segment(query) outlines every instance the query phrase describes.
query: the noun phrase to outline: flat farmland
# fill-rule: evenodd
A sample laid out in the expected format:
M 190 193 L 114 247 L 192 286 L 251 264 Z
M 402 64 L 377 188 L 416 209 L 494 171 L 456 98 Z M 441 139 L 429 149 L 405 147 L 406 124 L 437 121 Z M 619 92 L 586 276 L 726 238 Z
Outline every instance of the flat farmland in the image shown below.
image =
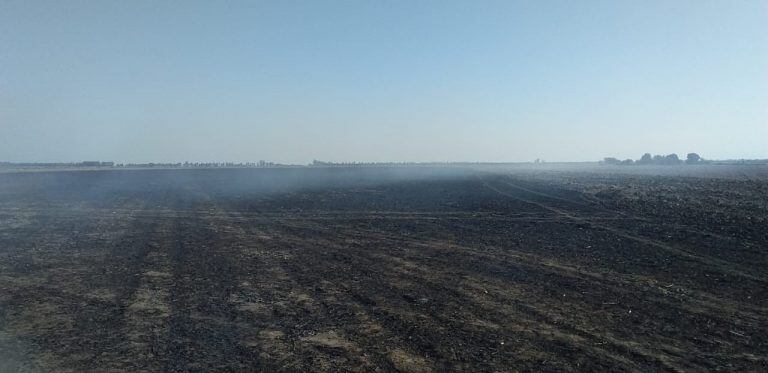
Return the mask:
M 453 167 L 125 170 L 0 173 L 0 369 L 35 372 L 236 371 L 764 371 L 768 369 L 768 175 L 764 166 L 684 166 L 684 175 L 669 170 L 615 173 L 597 170 L 516 168 L 466 169 Z

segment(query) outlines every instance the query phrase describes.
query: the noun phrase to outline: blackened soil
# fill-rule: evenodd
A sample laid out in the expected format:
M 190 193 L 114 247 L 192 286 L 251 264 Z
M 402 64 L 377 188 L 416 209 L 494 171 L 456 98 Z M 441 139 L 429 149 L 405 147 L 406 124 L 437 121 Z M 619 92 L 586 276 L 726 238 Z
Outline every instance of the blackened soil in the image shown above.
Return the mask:
M 429 170 L 411 174 L 387 170 L 298 170 L 168 170 L 0 174 L 0 358 L 15 359 L 5 365 L 33 371 L 244 371 L 768 371 L 768 181 L 761 177 L 727 178 L 595 174 L 586 172 L 532 173 Z

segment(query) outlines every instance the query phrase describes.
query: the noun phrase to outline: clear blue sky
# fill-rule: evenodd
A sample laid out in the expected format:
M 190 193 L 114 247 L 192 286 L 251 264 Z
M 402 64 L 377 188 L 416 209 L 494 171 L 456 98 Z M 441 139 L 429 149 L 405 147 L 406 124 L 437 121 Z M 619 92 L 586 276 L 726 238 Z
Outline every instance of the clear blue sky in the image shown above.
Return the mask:
M 200 1 L 0 1 L 0 161 L 72 161 L 96 159 L 129 162 L 166 161 L 239 161 L 266 160 L 305 163 L 313 159 L 375 161 L 459 161 L 597 160 L 605 156 L 638 158 L 642 153 L 700 152 L 705 158 L 768 158 L 768 1 L 614 1 Z

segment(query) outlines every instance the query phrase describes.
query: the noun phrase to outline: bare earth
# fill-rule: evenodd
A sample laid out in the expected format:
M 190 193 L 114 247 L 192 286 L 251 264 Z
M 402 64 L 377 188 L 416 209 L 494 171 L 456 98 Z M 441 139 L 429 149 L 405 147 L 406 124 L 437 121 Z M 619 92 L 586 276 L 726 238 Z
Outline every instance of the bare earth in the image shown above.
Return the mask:
M 669 170 L 613 174 L 596 170 L 562 169 L 519 169 L 471 170 L 458 168 L 81 171 L 0 174 L 0 370 L 67 372 L 104 371 L 460 371 L 767 371 L 768 363 L 768 179 L 765 167 L 722 166 L 691 169 L 680 175 Z

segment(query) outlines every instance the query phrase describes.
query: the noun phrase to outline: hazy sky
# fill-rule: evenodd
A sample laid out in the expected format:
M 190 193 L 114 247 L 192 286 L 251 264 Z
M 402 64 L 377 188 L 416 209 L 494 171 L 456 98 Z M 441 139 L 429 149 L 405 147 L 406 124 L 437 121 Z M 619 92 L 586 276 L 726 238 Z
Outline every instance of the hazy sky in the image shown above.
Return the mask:
M 362 1 L 68 1 L 0 0 L 0 161 L 72 161 L 98 159 L 128 162 L 204 160 L 306 162 L 314 159 L 376 161 L 466 161 L 596 160 L 608 155 L 637 158 L 643 153 L 698 152 L 706 158 L 768 158 L 768 1 L 644 1 Z

